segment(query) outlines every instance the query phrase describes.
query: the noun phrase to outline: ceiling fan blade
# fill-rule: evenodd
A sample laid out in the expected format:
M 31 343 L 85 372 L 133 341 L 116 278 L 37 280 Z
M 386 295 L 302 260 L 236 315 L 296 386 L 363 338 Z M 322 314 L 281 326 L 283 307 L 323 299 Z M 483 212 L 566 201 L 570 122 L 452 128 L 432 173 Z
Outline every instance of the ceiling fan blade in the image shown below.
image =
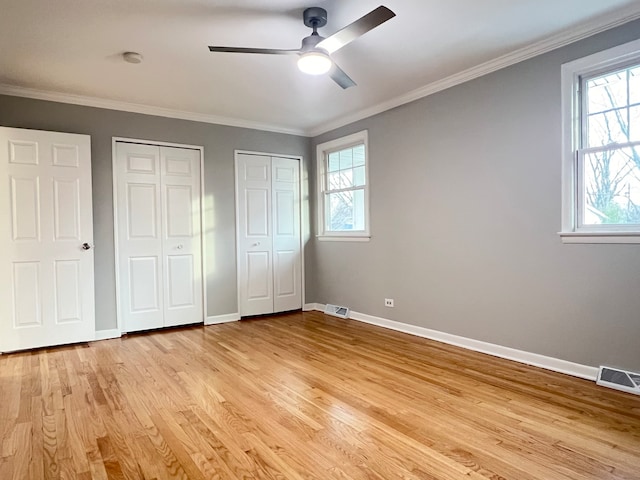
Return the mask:
M 318 43 L 317 47 L 325 50 L 330 54 L 336 51 L 371 30 L 394 17 L 395 13 L 385 6 L 380 6 L 349 25 Z
M 346 89 L 356 85 L 356 83 L 339 67 L 334 62 L 330 71 L 329 70 L 329 75 L 338 85 L 344 89 Z
M 282 55 L 293 54 L 297 54 L 300 52 L 299 49 L 275 49 L 253 48 L 235 47 L 231 47 L 209 46 L 210 53 L 211 52 L 242 53 L 261 54 L 275 54 Z

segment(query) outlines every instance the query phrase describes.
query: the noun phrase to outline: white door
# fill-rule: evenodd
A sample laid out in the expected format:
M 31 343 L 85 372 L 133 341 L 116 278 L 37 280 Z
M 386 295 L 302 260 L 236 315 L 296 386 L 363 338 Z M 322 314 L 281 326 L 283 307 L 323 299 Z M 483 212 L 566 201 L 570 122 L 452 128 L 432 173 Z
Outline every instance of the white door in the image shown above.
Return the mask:
M 273 293 L 272 227 L 271 200 L 271 157 L 258 155 L 238 154 L 236 169 L 237 182 L 236 191 L 238 206 L 238 257 L 240 314 L 244 316 L 255 315 L 274 312 Z
M 0 190 L 0 249 L 2 253 L 0 263 L 0 352 L 87 341 L 95 338 L 93 232 L 92 215 L 91 168 L 90 136 L 0 127 L 0 180 L 3 186 Z
M 299 170 L 300 162 L 294 159 L 277 157 L 272 157 L 272 192 L 273 244 L 274 312 L 281 312 L 302 308 L 301 249 L 300 212 L 300 197 Z
M 164 266 L 164 326 L 173 326 L 203 322 L 203 297 L 201 265 L 201 255 L 200 170 L 200 150 L 168 147 L 160 147 L 163 233 L 162 254 Z
M 200 154 L 199 150 L 116 142 L 116 220 L 118 243 L 118 289 L 122 330 L 127 332 L 203 322 L 200 209 Z
M 239 307 L 241 316 L 257 315 L 298 309 L 302 307 L 301 284 L 301 256 L 299 178 L 299 161 L 293 159 L 250 154 L 236 154 L 236 192 L 237 210 Z
M 118 238 L 117 253 L 120 314 L 122 331 L 132 331 L 159 328 L 163 326 L 163 314 L 164 308 L 162 292 L 163 287 L 162 236 L 162 209 L 160 167 L 160 154 L 158 146 L 124 143 L 117 142 L 116 147 L 116 185 L 117 233 Z

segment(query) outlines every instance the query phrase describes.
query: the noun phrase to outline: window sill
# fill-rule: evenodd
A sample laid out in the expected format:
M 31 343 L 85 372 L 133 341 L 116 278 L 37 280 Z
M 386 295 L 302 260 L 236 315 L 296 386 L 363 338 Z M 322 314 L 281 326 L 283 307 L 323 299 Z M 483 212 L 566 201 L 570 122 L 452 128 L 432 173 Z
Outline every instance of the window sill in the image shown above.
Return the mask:
M 563 243 L 568 244 L 640 244 L 640 232 L 559 232 Z
M 360 235 L 346 236 L 318 235 L 316 237 L 318 241 L 346 242 L 367 242 L 371 239 L 370 235 Z

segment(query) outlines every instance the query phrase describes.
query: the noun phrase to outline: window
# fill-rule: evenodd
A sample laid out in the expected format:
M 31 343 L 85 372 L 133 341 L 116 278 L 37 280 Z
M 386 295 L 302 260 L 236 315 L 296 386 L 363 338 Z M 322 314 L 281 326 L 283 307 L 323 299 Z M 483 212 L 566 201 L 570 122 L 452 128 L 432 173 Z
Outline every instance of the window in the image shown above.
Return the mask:
M 318 178 L 318 238 L 322 240 L 360 240 L 365 241 L 369 239 L 369 210 L 368 159 L 367 132 L 363 131 L 358 133 L 332 141 L 318 145 L 317 150 Z
M 563 241 L 571 243 L 640 243 L 640 41 L 636 41 L 563 65 L 563 123 L 564 133 L 563 164 Z

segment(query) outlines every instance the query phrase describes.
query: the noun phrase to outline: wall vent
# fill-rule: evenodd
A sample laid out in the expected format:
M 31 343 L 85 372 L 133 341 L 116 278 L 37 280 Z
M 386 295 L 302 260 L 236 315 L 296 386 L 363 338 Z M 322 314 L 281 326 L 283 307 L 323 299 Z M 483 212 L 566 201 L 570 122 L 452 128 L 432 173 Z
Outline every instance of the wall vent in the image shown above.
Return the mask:
M 350 314 L 349 308 L 342 306 L 327 304 L 325 308 L 324 313 L 346 319 L 349 318 L 349 312 Z
M 598 375 L 596 383 L 599 385 L 635 394 L 640 396 L 640 373 L 637 373 L 625 371 L 608 367 L 601 366 Z

